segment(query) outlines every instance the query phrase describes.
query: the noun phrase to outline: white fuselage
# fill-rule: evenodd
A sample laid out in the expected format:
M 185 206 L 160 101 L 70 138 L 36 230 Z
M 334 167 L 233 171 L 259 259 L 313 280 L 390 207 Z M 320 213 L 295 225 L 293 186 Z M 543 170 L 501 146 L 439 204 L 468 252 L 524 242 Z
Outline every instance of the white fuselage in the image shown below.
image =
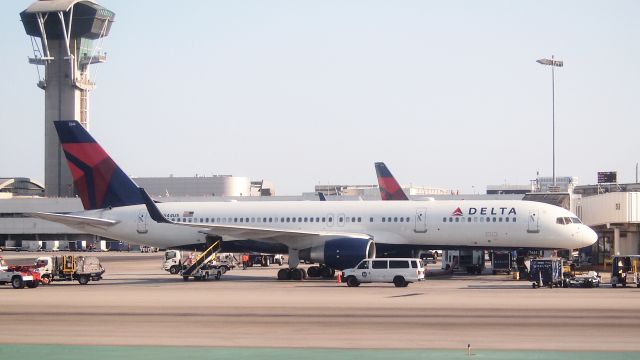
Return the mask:
M 566 224 L 558 223 L 558 218 L 577 219 L 575 215 L 560 207 L 532 201 L 468 200 L 447 200 L 441 201 L 253 201 L 227 202 L 173 202 L 156 204 L 161 212 L 171 221 L 190 223 L 307 231 L 324 231 L 369 234 L 377 244 L 412 246 L 424 246 L 429 248 L 450 247 L 506 248 L 579 248 L 593 244 L 596 240 L 596 234 L 587 226 L 575 222 Z M 106 227 L 83 225 L 76 228 L 98 235 L 132 243 L 167 248 L 206 243 L 205 236 L 198 228 L 155 222 L 151 219 L 144 205 L 137 205 L 81 212 L 76 215 L 115 220 L 120 221 L 117 225 Z M 316 245 L 314 236 L 300 237 L 298 242 L 286 244 L 289 248 L 301 249 Z M 222 236 L 223 241 L 252 240 Z

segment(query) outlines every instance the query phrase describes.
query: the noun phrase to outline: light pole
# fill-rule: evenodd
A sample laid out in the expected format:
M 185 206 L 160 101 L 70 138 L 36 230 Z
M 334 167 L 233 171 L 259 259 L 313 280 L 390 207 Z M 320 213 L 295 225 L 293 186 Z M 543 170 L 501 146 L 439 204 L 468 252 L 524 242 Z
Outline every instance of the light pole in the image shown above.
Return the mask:
M 550 60 L 545 58 L 535 61 L 546 66 L 551 66 L 552 80 L 552 150 L 553 162 L 552 166 L 553 180 L 553 184 L 554 190 L 556 187 L 555 162 L 555 96 L 554 73 L 554 67 L 563 67 L 563 61 L 553 59 L 555 58 L 553 54 Z

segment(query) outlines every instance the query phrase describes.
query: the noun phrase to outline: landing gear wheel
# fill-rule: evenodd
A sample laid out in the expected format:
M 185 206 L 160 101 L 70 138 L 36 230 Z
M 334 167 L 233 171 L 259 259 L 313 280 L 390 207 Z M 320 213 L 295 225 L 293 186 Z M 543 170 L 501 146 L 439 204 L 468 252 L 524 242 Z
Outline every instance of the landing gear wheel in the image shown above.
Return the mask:
M 308 268 L 307 272 L 308 276 L 313 278 L 322 276 L 321 275 L 321 272 L 320 267 L 316 266 L 312 266 Z
M 278 280 L 291 280 L 291 273 L 290 269 L 286 268 L 284 269 L 280 269 L 278 272 L 277 276 Z
M 331 279 L 335 277 L 335 269 L 330 268 L 325 266 L 324 266 L 320 268 L 320 274 L 323 278 L 327 279 Z
M 394 276 L 393 282 L 396 288 L 397 287 L 406 287 L 407 285 L 406 281 L 405 281 L 404 277 L 400 276 L 396 276 L 395 278 Z
M 291 280 L 295 280 L 297 281 L 304 280 L 306 277 L 306 272 L 303 270 L 305 269 L 294 268 L 296 269 L 291 269 Z
M 353 276 L 348 276 L 346 280 L 348 288 L 349 287 L 356 287 L 360 285 L 360 284 L 357 279 L 357 278 Z

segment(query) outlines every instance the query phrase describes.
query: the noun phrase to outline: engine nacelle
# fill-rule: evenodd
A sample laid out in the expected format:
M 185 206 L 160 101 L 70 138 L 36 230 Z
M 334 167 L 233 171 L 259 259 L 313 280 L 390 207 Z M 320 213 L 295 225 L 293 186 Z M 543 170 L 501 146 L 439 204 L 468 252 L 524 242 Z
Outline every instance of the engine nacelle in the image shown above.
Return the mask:
M 362 260 L 366 258 L 375 258 L 376 252 L 375 244 L 373 240 L 367 239 L 342 238 L 329 240 L 322 245 L 300 250 L 299 255 L 300 259 L 303 260 L 323 264 L 334 269 L 341 270 L 354 267 Z

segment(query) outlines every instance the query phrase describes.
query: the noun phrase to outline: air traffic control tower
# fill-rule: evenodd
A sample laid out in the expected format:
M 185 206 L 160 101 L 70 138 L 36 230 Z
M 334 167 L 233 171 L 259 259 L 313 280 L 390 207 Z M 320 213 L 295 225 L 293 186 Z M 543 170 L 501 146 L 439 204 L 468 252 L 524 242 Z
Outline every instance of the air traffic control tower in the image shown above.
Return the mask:
M 90 77 L 89 69 L 91 64 L 106 62 L 106 54 L 101 51 L 101 44 L 104 37 L 108 35 L 115 13 L 89 0 L 38 0 L 19 14 L 26 32 L 30 36 L 34 55 L 28 62 L 37 66 L 39 80 L 37 85 L 45 91 L 45 197 L 69 197 L 75 195 L 72 178 L 59 142 L 53 122 L 59 120 L 77 120 L 88 129 L 89 91 L 94 90 L 95 84 Z

